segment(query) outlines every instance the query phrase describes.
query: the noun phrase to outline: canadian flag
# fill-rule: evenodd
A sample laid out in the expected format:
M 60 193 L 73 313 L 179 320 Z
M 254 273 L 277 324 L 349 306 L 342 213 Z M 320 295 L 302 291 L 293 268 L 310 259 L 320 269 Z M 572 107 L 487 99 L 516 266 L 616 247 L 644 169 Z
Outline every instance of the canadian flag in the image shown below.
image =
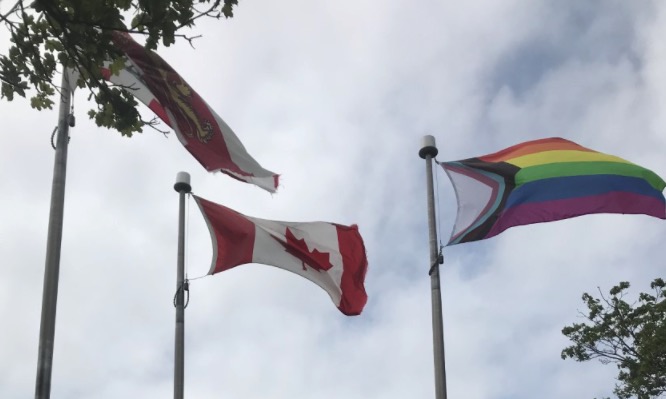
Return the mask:
M 101 69 L 105 79 L 128 90 L 140 101 L 149 107 L 160 119 L 174 130 L 179 140 L 192 155 L 210 172 L 220 171 L 238 180 L 256 185 L 270 192 L 276 192 L 279 175 L 265 169 L 253 158 L 249 154 L 234 132 L 206 103 L 169 64 L 154 52 L 147 50 L 135 41 L 128 33 L 114 32 L 113 43 L 127 58 L 125 67 L 116 75 L 107 67 Z
M 363 241 L 356 225 L 348 226 L 324 222 L 306 222 L 302 223 L 274 221 L 245 216 L 231 209 L 196 196 L 194 196 L 210 230 L 213 247 L 213 259 L 209 274 L 215 274 L 242 264 L 257 263 L 275 266 L 293 272 L 310 280 L 326 291 L 340 311 L 346 315 L 359 315 L 367 301 L 364 283 L 367 266 L 367 260 Z

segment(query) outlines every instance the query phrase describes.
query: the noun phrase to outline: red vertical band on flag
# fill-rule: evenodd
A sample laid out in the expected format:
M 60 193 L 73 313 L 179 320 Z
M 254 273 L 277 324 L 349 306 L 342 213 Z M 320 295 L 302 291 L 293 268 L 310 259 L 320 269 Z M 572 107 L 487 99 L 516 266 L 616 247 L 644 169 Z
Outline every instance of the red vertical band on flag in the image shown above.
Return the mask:
M 368 264 L 364 244 L 357 225 L 345 226 L 335 224 L 337 232 L 340 253 L 343 261 L 343 272 L 341 280 L 341 286 L 342 296 L 338 307 L 340 311 L 346 315 L 359 315 L 367 302 L 367 295 L 364 286 L 364 282 Z
M 216 204 L 196 196 L 194 196 L 203 214 L 209 229 L 214 245 L 213 249 L 214 253 L 211 268 L 208 274 L 214 274 L 234 267 L 243 264 L 252 263 L 255 235 L 255 224 L 240 214 L 228 208 L 220 206 Z

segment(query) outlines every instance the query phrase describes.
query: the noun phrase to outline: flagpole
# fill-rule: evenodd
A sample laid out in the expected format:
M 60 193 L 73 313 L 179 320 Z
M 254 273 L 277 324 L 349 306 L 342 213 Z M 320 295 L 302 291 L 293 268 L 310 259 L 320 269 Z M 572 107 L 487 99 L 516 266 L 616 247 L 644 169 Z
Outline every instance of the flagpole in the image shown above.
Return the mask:
M 443 327 L 443 317 L 440 282 L 439 265 L 442 261 L 438 253 L 433 182 L 432 159 L 438 154 L 438 150 L 435 144 L 435 138 L 430 135 L 425 135 L 422 140 L 422 147 L 419 152 L 419 156 L 426 160 L 427 192 L 428 222 L 429 228 L 430 260 L 431 293 L 432 309 L 433 343 L 436 399 L 447 399 L 446 376 L 444 346 Z
M 48 230 L 41 314 L 35 397 L 37 399 L 48 399 L 50 395 L 53 355 L 58 287 L 60 259 L 63 224 L 65 187 L 66 177 L 67 151 L 69 138 L 68 131 L 73 122 L 70 118 L 71 88 L 67 71 L 63 70 L 62 82 L 60 88 L 61 94 L 59 110 L 58 132 L 56 142 Z
M 175 338 L 174 379 L 174 399 L 183 399 L 184 395 L 184 293 L 188 289 L 184 280 L 184 254 L 185 240 L 184 235 L 185 213 L 185 195 L 191 192 L 190 175 L 185 172 L 178 172 L 174 188 L 179 194 L 179 219 L 178 242 L 177 267 L 177 288 L 175 301 L 176 313 Z

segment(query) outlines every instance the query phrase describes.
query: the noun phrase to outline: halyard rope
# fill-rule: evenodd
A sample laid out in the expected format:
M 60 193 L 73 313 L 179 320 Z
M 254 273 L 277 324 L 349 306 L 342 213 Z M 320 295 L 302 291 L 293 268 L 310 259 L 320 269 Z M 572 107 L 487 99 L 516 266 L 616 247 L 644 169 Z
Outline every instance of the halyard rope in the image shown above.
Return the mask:
M 439 251 L 436 259 L 431 266 L 428 274 L 431 276 L 434 270 L 438 265 L 443 263 L 443 250 L 444 246 L 441 239 L 441 221 L 440 212 L 438 212 L 439 198 L 439 191 L 438 166 L 434 172 L 435 176 L 435 208 L 437 228 L 437 236 L 439 240 Z M 440 164 L 435 158 L 435 165 L 439 166 Z

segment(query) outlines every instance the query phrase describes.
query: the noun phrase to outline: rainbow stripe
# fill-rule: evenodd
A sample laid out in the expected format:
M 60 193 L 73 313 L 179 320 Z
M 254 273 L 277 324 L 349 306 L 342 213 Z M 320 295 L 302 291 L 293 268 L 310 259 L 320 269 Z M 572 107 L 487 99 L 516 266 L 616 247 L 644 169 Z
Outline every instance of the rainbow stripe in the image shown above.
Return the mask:
M 666 202 L 662 193 L 666 184 L 656 173 L 618 157 L 597 152 L 561 138 L 548 138 L 519 144 L 493 154 L 459 161 L 442 163 L 454 186 L 458 202 L 458 213 L 450 244 L 480 240 L 494 236 L 514 226 L 553 221 L 589 214 L 603 213 L 644 214 L 666 220 Z

